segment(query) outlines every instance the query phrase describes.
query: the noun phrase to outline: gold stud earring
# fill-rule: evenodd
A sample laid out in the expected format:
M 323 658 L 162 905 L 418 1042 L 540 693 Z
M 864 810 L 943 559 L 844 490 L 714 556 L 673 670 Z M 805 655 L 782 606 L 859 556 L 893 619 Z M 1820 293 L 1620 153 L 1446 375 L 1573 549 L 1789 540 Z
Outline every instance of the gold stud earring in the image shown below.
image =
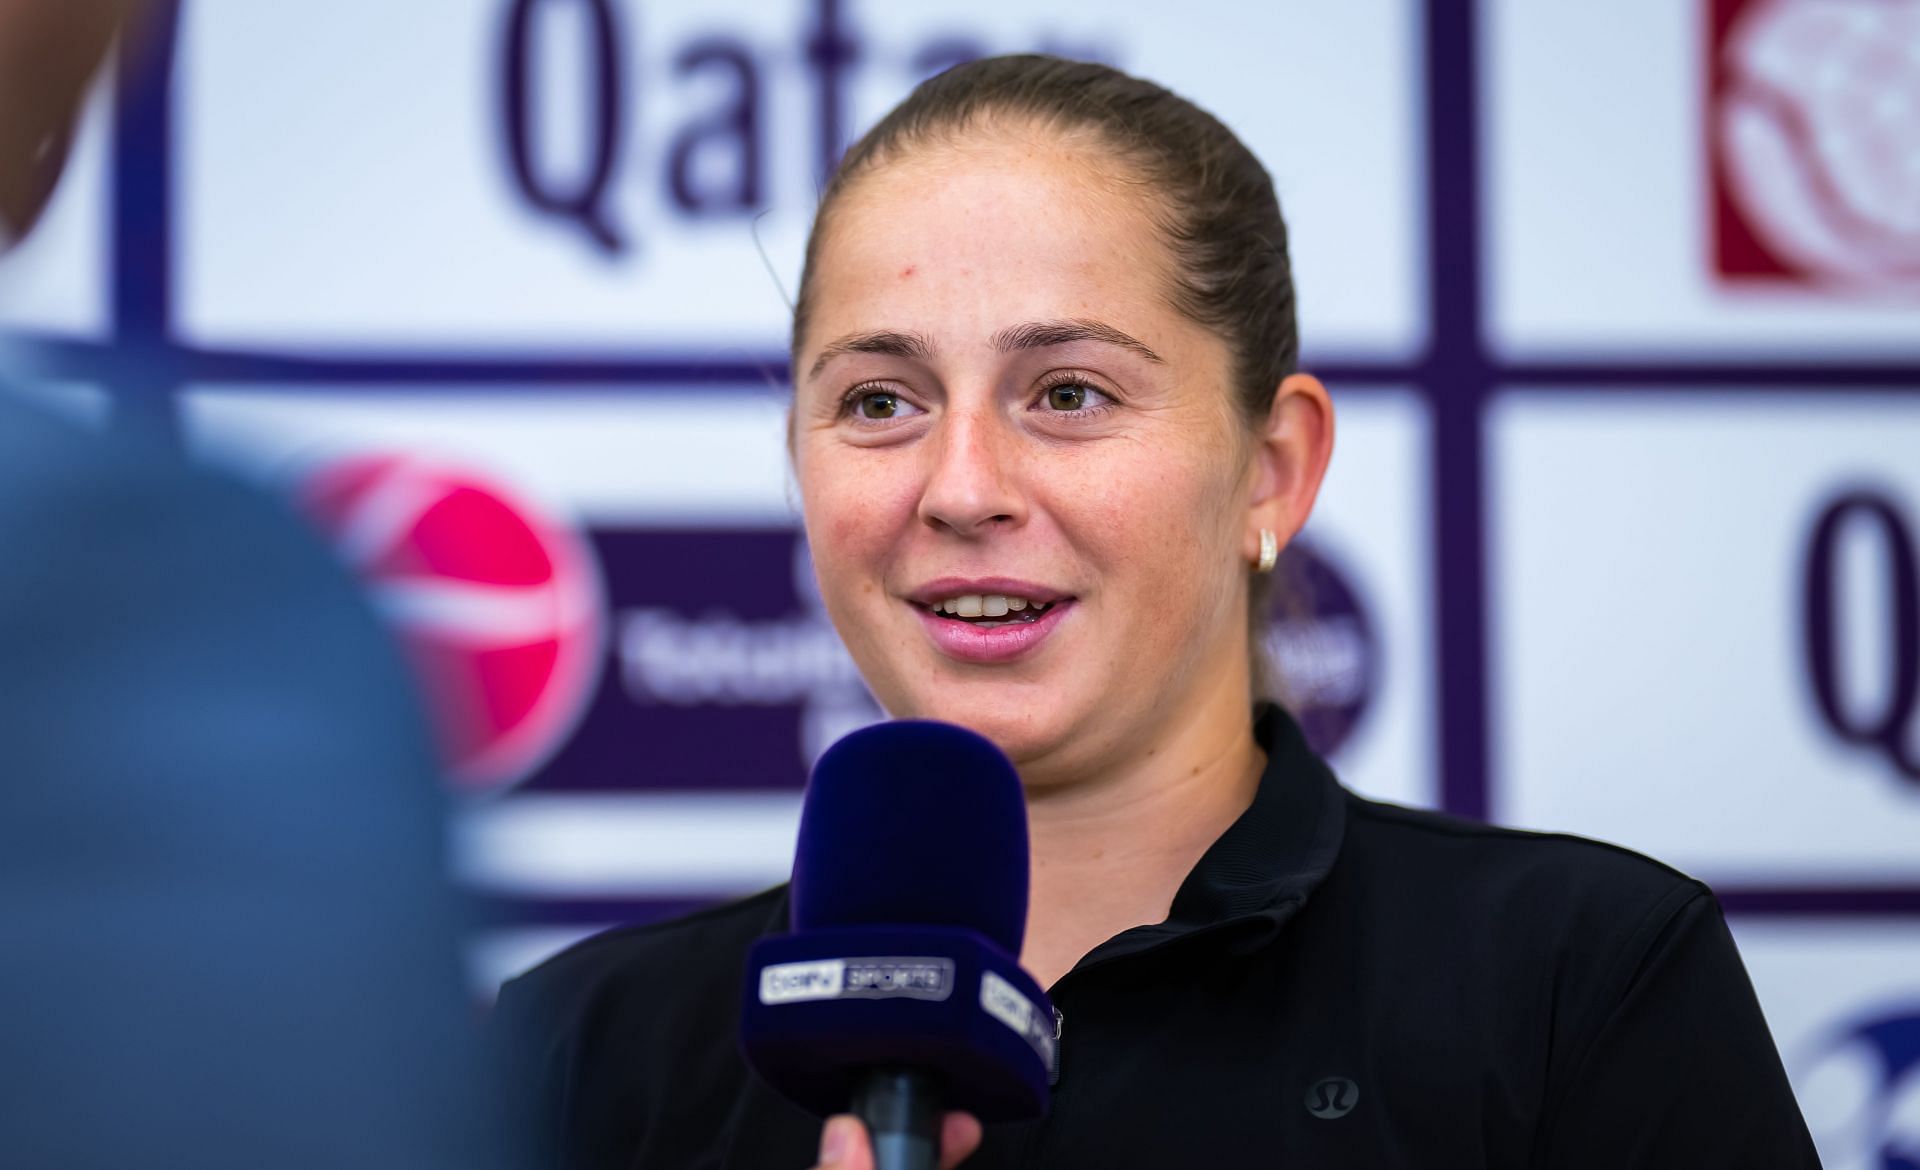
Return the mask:
M 1271 572 L 1276 567 L 1279 549 L 1276 535 L 1270 530 L 1263 528 L 1259 530 L 1259 552 L 1256 567 L 1258 572 L 1265 573 Z

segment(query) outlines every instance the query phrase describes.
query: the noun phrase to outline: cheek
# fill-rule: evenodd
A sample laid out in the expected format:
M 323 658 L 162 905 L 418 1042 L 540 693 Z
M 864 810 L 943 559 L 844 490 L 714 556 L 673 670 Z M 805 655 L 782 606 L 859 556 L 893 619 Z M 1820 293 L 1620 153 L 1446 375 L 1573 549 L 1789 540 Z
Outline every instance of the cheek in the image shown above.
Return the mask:
M 1163 458 L 1152 461 L 1118 461 L 1106 474 L 1076 487 L 1071 505 L 1092 552 L 1114 569 L 1148 578 L 1189 580 L 1212 575 L 1213 552 L 1227 531 L 1234 487 L 1212 461 L 1171 461 Z
M 1226 461 L 1201 457 L 1175 461 L 1164 458 L 1115 460 L 1102 474 L 1076 485 L 1072 505 L 1086 554 L 1101 564 L 1109 579 L 1122 587 L 1128 604 L 1160 614 L 1205 612 L 1228 575 L 1221 570 L 1237 556 L 1239 538 L 1235 486 Z
M 811 457 L 795 466 L 809 543 L 828 603 L 845 603 L 876 590 L 876 579 L 889 555 L 899 547 L 900 527 L 913 519 L 914 494 L 896 475 L 886 474 L 885 459 L 846 459 L 847 452 L 831 452 Z

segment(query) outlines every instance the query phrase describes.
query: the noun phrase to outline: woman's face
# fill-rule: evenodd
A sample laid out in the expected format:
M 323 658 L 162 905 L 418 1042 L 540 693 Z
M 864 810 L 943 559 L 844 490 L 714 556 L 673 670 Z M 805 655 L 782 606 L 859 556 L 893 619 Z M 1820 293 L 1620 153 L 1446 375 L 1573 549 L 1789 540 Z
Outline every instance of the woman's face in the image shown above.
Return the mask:
M 938 718 L 974 728 L 1002 745 L 1029 778 L 1073 774 L 1142 747 L 1196 695 L 1236 684 L 1245 700 L 1249 443 L 1230 396 L 1227 344 L 1168 305 L 1172 263 L 1141 194 L 1096 154 L 1038 131 L 999 131 L 913 149 L 858 178 L 835 204 L 815 261 L 809 322 L 795 361 L 794 456 L 810 547 L 827 608 L 868 684 L 892 716 Z

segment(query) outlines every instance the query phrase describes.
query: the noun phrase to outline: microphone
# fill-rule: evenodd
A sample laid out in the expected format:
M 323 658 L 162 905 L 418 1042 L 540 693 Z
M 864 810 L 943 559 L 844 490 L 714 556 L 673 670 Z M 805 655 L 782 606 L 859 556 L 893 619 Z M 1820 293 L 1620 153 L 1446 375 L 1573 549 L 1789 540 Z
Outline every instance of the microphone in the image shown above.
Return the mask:
M 813 769 L 804 801 L 791 888 L 791 933 L 762 939 L 750 950 L 739 1035 L 749 1065 L 776 1091 L 818 1116 L 853 1111 L 868 1125 L 879 1170 L 934 1170 L 941 1111 L 962 1108 L 987 1123 L 1043 1116 L 1055 1053 L 1055 1016 L 1045 993 L 1017 963 L 1026 927 L 1029 857 L 1024 793 L 1011 763 L 990 741 L 963 728 L 931 721 L 895 721 L 858 730 L 829 747 Z

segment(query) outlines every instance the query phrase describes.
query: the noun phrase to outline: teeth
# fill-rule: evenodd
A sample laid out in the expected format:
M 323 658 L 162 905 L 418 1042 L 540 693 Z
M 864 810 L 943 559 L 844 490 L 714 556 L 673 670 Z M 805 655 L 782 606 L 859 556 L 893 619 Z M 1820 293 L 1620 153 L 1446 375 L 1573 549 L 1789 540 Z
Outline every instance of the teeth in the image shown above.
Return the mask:
M 1039 611 L 1043 604 L 1026 598 L 1004 595 L 963 595 L 935 603 L 932 608 L 936 611 L 963 618 L 1001 618 L 1010 613 L 1019 613 L 1031 609 Z

